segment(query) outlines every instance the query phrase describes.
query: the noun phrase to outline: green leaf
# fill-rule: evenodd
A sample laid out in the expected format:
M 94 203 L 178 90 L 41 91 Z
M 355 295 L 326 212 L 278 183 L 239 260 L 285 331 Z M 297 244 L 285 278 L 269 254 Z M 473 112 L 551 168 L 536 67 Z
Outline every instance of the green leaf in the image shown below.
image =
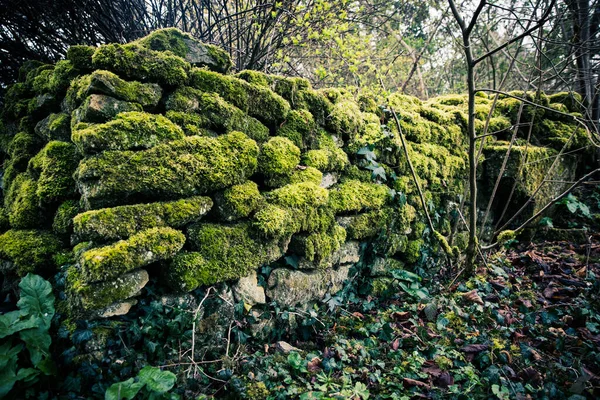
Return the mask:
M 21 380 L 26 383 L 28 383 L 34 381 L 38 376 L 40 372 L 39 370 L 32 368 L 21 368 L 18 372 L 16 376 L 16 380 Z
M 22 330 L 37 327 L 41 321 L 40 319 L 35 317 L 31 317 L 26 319 L 21 319 L 21 311 L 14 311 L 1 315 L 0 316 L 0 339 L 13 334 Z
M 120 400 L 122 399 L 131 400 L 134 398 L 144 385 L 143 383 L 139 382 L 134 382 L 133 377 L 125 381 L 116 383 L 112 385 L 106 390 L 105 395 L 105 400 Z
M 292 368 L 296 370 L 300 370 L 303 366 L 304 364 L 304 360 L 300 354 L 296 352 L 291 352 L 288 356 L 288 363 Z
M 20 331 L 19 333 L 20 339 L 24 341 L 29 352 L 32 364 L 36 366 L 41 362 L 44 357 L 48 357 L 50 354 L 49 350 L 52 340 L 46 327 L 38 327 Z
M 13 387 L 17 380 L 16 370 L 17 356 L 10 358 L 4 367 L 0 369 L 0 398 L 3 398 Z
M 399 269 L 397 270 L 392 270 L 392 276 L 397 279 L 405 280 L 411 282 L 417 282 L 421 281 L 421 277 L 418 275 L 414 273 L 405 270 L 401 270 Z
M 52 292 L 52 287 L 50 283 L 39 276 L 30 273 L 21 280 L 19 286 L 21 290 L 19 302 L 17 304 L 21 311 L 21 315 L 32 315 L 41 317 L 48 328 L 55 313 L 54 302 L 54 296 Z
M 20 344 L 12 347 L 12 342 L 9 340 L 0 346 L 0 371 L 7 367 L 11 363 L 17 361 L 18 357 L 18 353 L 21 351 L 22 347 Z
M 172 389 L 176 381 L 176 375 L 169 371 L 163 371 L 158 368 L 150 366 L 145 366 L 139 373 L 138 377 L 141 383 L 145 384 L 150 390 L 161 393 L 164 393 Z

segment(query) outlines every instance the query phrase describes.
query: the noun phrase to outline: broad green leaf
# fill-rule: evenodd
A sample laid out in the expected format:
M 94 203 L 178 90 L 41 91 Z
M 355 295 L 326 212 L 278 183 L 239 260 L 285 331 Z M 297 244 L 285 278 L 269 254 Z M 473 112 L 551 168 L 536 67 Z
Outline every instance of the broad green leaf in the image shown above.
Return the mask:
M 21 311 L 14 311 L 1 315 L 0 316 L 0 339 L 13 334 L 22 330 L 36 327 L 44 321 L 36 317 L 31 316 L 25 319 L 21 319 Z
M 14 385 L 17 380 L 16 370 L 17 358 L 15 357 L 10 359 L 6 365 L 2 368 L 0 368 L 0 398 L 2 398 L 12 389 Z
M 145 384 L 150 390 L 161 393 L 164 393 L 172 389 L 176 381 L 176 375 L 169 371 L 163 371 L 158 368 L 150 366 L 145 366 L 139 373 L 138 377 L 141 383 Z
M 52 287 L 50 283 L 39 276 L 30 273 L 21 280 L 19 286 L 21 290 L 19 302 L 17 304 L 21 311 L 21 315 L 31 315 L 40 316 L 44 321 L 48 328 L 53 317 L 55 312 L 54 303 L 54 296 L 52 292 Z
M 106 390 L 105 395 L 105 400 L 120 400 L 122 399 L 131 400 L 134 398 L 144 385 L 144 383 L 138 382 L 134 382 L 134 378 L 131 378 L 125 381 L 116 383 L 112 385 Z
M 9 340 L 0 346 L 0 371 L 7 367 L 11 362 L 16 362 L 18 358 L 18 354 L 24 346 L 20 345 L 21 344 L 12 347 L 12 342 Z
M 397 269 L 392 271 L 392 274 L 394 278 L 404 280 L 411 282 L 417 282 L 421 281 L 421 277 L 418 275 L 409 271 Z
M 16 379 L 20 380 L 26 383 L 34 381 L 36 379 L 40 372 L 39 370 L 32 368 L 22 368 L 17 372 Z
M 43 357 L 48 357 L 50 353 L 49 349 L 52 341 L 47 329 L 43 327 L 38 327 L 25 330 L 19 332 L 20 339 L 24 341 L 29 352 L 32 364 L 36 366 L 41 362 Z

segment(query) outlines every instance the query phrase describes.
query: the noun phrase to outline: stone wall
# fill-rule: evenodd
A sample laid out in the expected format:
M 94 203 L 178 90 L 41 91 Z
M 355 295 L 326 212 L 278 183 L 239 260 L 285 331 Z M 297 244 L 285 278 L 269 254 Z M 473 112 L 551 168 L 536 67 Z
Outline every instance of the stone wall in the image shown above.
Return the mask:
M 232 74 L 230 57 L 220 49 L 199 42 L 174 29 L 166 29 L 127 45 L 72 46 L 65 60 L 52 65 L 29 62 L 21 70 L 20 81 L 7 90 L 1 128 L 3 166 L 0 253 L 5 291 L 16 278 L 32 271 L 50 276 L 61 267 L 66 268 L 67 301 L 74 316 L 93 318 L 126 314 L 152 276 L 176 294 L 227 281 L 236 300 L 251 306 L 271 301 L 290 306 L 308 303 L 340 289 L 367 248 L 372 276 L 385 278 L 390 271 L 418 262 L 426 231 L 394 119 L 380 99 L 358 90 L 312 88 L 306 80 L 268 75 L 250 70 Z M 448 236 L 453 222 L 450 210 L 464 196 L 466 100 L 466 96 L 446 96 L 424 101 L 394 93 L 386 100 L 397 111 L 413 162 L 435 218 L 436 230 Z M 521 121 L 534 123 L 521 127 L 505 176 L 516 182 L 517 202 L 534 191 L 540 180 L 542 162 L 531 163 L 554 155 L 567 142 L 567 149 L 577 148 L 586 137 L 566 116 L 526 106 Z M 520 102 L 501 96 L 492 114 L 484 152 L 482 182 L 488 192 L 515 125 Z M 562 94 L 540 98 L 546 107 L 564 112 L 577 112 L 577 106 Z M 477 130 L 482 131 L 493 101 L 483 94 L 477 98 Z M 556 170 L 561 179 L 569 179 L 575 168 L 566 163 Z M 270 264 L 267 275 L 257 278 L 257 269 Z M 454 244 L 464 249 L 464 234 L 458 234 Z M 544 195 L 561 188 L 556 185 Z

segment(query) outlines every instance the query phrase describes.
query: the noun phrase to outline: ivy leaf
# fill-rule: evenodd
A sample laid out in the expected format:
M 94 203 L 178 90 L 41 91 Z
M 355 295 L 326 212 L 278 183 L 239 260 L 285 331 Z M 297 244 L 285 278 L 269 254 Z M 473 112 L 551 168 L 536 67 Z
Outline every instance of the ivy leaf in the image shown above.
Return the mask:
M 134 398 L 144 385 L 143 383 L 139 382 L 134 382 L 134 378 L 131 378 L 125 381 L 116 383 L 112 385 L 106 390 L 105 395 L 105 400 L 120 400 L 122 399 L 131 400 Z
M 160 393 L 165 393 L 172 389 L 176 381 L 176 375 L 169 371 L 163 371 L 158 368 L 150 366 L 145 366 L 139 373 L 138 377 L 141 383 L 145 384 L 150 390 Z
M 291 256 L 287 256 L 284 258 L 286 263 L 292 267 L 294 268 L 298 268 L 299 263 L 299 259 L 297 255 L 289 255 Z
M 421 281 L 421 277 L 418 275 L 409 271 L 398 269 L 396 269 L 391 271 L 393 277 L 397 279 L 403 280 L 411 282 L 417 282 Z
M 41 317 L 48 328 L 55 312 L 54 305 L 54 296 L 52 292 L 52 287 L 50 283 L 39 276 L 30 273 L 21 280 L 19 285 L 21 292 L 21 296 L 17 304 L 20 310 L 22 315 L 32 315 Z

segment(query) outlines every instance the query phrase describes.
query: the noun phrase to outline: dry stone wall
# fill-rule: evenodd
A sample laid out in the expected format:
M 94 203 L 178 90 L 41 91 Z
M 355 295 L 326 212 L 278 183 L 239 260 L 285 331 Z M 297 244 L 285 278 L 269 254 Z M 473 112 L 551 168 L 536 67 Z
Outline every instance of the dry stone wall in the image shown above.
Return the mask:
M 351 267 L 367 255 L 372 274 L 384 281 L 391 271 L 419 261 L 425 231 L 396 126 L 387 108 L 373 95 L 342 89 L 315 89 L 304 79 L 274 76 L 252 71 L 230 74 L 230 56 L 220 49 L 199 42 L 175 29 L 166 29 L 127 45 L 72 46 L 66 59 L 53 66 L 30 62 L 21 69 L 20 80 L 7 91 L 2 117 L 2 153 L 3 161 L 0 254 L 5 291 L 16 278 L 30 272 L 52 275 L 60 267 L 66 268 L 67 307 L 74 316 L 106 317 L 127 313 L 152 276 L 176 294 L 227 281 L 232 286 L 231 296 L 251 306 L 273 300 L 288 306 L 304 304 L 339 290 L 351 276 Z M 453 222 L 450 208 L 464 195 L 466 96 L 446 96 L 426 101 L 393 93 L 387 100 L 399 115 L 401 128 L 409 142 L 409 151 L 432 209 L 437 211 L 436 230 L 448 236 Z M 586 136 L 565 116 L 526 108 L 522 114 L 535 123 L 529 146 L 522 143 L 528 130 L 520 129 L 506 177 L 514 179 L 519 196 L 533 192 L 542 172 L 527 160 L 553 156 L 566 142 L 570 149 L 579 146 Z M 496 159 L 504 153 L 521 104 L 507 96 L 498 100 L 488 124 L 491 133 L 485 151 L 483 186 L 499 168 Z M 541 103 L 562 112 L 577 112 L 577 106 L 562 95 L 542 96 Z M 494 101 L 484 95 L 477 97 L 477 121 L 480 132 Z M 568 179 L 575 167 L 560 167 L 560 179 Z M 260 286 L 256 270 L 272 265 Z M 464 235 L 458 234 L 455 244 L 464 248 Z

